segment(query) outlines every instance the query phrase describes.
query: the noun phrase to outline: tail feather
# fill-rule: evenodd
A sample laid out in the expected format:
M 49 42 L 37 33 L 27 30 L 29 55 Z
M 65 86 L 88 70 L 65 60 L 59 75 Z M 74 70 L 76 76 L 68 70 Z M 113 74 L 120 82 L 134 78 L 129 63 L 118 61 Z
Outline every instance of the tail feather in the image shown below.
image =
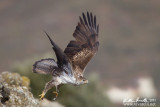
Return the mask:
M 51 58 L 47 59 L 42 59 L 39 61 L 37 61 L 34 63 L 32 71 L 35 73 L 44 74 L 51 74 L 54 69 L 57 68 L 57 64 L 54 59 L 49 59 Z

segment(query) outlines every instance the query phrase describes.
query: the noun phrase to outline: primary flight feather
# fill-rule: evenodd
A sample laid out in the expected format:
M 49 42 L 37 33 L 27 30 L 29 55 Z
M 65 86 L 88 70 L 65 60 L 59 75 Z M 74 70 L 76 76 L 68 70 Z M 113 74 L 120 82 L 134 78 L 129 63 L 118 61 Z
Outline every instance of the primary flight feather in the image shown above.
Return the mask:
M 96 16 L 93 16 L 92 13 L 87 12 L 87 16 L 83 13 L 82 12 L 82 17 L 79 17 L 80 21 L 79 21 L 73 34 L 73 36 L 75 39 L 76 40 L 71 40 L 63 52 L 60 46 L 59 48 L 45 31 L 45 33 L 49 39 L 52 45 L 52 47 L 55 53 L 57 58 L 57 62 L 53 59 L 50 58 L 46 59 L 41 59 L 40 61 L 36 61 L 34 65 L 33 66 L 33 71 L 34 73 L 45 74 L 51 74 L 53 77 L 53 79 L 47 83 L 46 84 L 44 89 L 41 95 L 40 94 L 40 99 L 44 99 L 43 98 L 48 90 L 55 86 L 56 87 L 56 91 L 54 92 L 56 95 L 55 99 L 57 98 L 59 89 L 61 85 L 66 84 L 79 85 L 88 83 L 88 81 L 84 76 L 83 78 L 83 73 L 86 66 L 91 59 L 96 53 L 98 49 L 99 45 L 98 36 L 99 29 L 99 25 L 96 24 Z

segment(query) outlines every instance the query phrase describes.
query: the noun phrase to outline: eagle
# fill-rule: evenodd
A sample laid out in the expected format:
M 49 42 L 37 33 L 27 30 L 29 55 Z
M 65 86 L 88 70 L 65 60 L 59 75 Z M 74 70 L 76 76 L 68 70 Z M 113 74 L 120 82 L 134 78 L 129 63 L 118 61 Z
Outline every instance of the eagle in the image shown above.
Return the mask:
M 99 28 L 99 24 L 96 24 L 96 18 L 95 14 L 94 17 L 91 12 L 87 12 L 85 15 L 82 11 L 82 16 L 79 16 L 79 21 L 73 34 L 73 37 L 76 39 L 70 41 L 64 51 L 53 41 L 49 35 L 45 32 L 46 36 L 48 37 L 56 56 L 57 60 L 56 62 L 53 58 L 42 59 L 40 60 L 35 62 L 32 69 L 33 73 L 44 74 L 48 74 L 52 75 L 52 80 L 45 84 L 44 91 L 43 89 L 42 94 L 39 95 L 42 101 L 44 97 L 48 90 L 55 86 L 56 90 L 56 91 L 53 92 L 55 95 L 54 101 L 57 98 L 59 90 L 60 87 L 65 84 L 69 84 L 77 86 L 78 85 L 86 84 L 89 82 L 88 81 L 83 75 L 85 68 L 88 63 L 96 53 L 98 51 L 99 43 L 98 38 Z

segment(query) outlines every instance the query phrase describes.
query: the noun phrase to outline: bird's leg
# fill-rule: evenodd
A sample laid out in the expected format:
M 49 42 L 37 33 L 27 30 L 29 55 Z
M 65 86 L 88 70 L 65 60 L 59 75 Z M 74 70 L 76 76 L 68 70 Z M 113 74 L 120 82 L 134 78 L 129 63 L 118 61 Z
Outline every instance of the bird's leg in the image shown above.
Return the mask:
M 57 87 L 59 86 L 54 86 L 56 87 L 56 91 L 52 92 L 56 95 L 55 98 L 53 98 L 53 100 L 57 100 L 56 99 L 58 96 L 58 92 Z
M 56 91 L 52 92 L 56 95 L 55 98 L 52 100 L 56 100 L 56 99 L 58 96 L 59 89 L 61 85 L 57 85 L 59 86 L 54 86 L 56 87 Z
M 43 100 L 44 96 L 45 96 L 46 92 L 54 86 L 54 80 L 52 80 L 47 83 L 46 84 L 44 89 L 42 93 L 42 94 L 39 95 L 41 100 Z

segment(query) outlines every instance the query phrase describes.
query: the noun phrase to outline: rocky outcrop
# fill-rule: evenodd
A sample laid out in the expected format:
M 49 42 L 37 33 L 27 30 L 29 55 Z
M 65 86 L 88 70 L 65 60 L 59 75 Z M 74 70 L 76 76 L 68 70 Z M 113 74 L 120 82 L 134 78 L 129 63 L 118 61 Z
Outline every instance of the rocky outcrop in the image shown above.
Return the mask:
M 57 102 L 52 102 L 45 99 L 43 101 L 39 101 L 39 100 L 34 98 L 32 94 L 29 90 L 30 89 L 29 86 L 30 82 L 29 78 L 25 77 L 26 76 L 21 76 L 17 73 L 3 72 L 2 72 L 0 76 L 0 107 L 65 107 Z
M 53 101 L 53 102 L 46 100 L 48 99 L 44 99 L 40 102 L 39 106 L 40 104 L 40 107 L 65 107 L 63 105 L 59 104 L 60 103 Z
M 21 77 L 19 74 L 15 73 L 3 72 L 0 76 L 0 102 L 1 100 L 0 105 L 0 107 L 30 107 L 37 107 L 39 105 L 39 101 L 33 97 L 32 93 L 30 92 L 28 88 L 29 88 L 29 82 L 30 82 L 28 78 L 26 77 Z

